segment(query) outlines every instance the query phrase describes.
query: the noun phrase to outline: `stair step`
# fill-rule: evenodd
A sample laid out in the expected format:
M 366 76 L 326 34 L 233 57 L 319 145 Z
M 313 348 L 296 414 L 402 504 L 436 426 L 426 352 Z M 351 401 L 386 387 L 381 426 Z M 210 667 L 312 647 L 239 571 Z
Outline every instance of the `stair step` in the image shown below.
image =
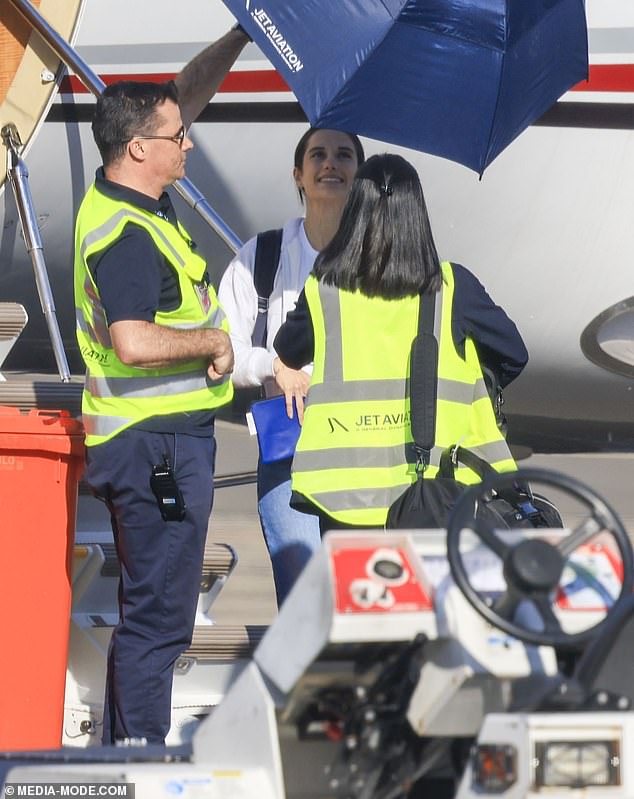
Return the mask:
M 228 577 L 237 563 L 237 556 L 235 551 L 230 545 L 222 543 L 207 543 L 204 552 L 201 582 L 201 591 L 208 591 L 213 583 L 218 579 Z M 114 543 L 102 543 L 83 542 L 79 546 L 100 546 L 105 559 L 100 571 L 100 575 L 105 578 L 110 577 L 118 578 L 120 574 L 120 565 L 118 560 Z
M 68 410 L 72 416 L 79 416 L 81 412 L 81 396 L 83 389 L 83 376 L 76 375 L 71 377 L 71 381 L 67 383 L 62 382 L 57 375 L 47 374 L 36 374 L 20 372 L 3 371 L 4 380 L 0 381 L 0 405 L 4 405 L 17 407 L 24 412 L 34 409 L 49 410 Z
M 238 659 L 250 659 L 269 626 L 266 625 L 218 624 L 208 623 L 195 625 L 190 647 L 182 654 L 182 659 L 204 662 L 232 661 Z M 111 632 L 118 620 L 118 613 L 73 613 L 73 621 L 84 631 L 98 631 L 103 641 L 103 634 Z M 181 666 L 186 664 L 186 660 Z
M 5 361 L 27 323 L 28 316 L 23 306 L 17 303 L 9 302 L 0 302 L 0 368 Z M 0 380 L 4 380 L 1 374 Z
M 0 341 L 17 338 L 22 332 L 28 320 L 27 314 L 24 308 L 21 304 L 10 302 L 0 302 Z
M 195 627 L 191 645 L 182 657 L 203 661 L 219 661 L 251 658 L 257 646 L 268 628 L 266 625 L 211 625 Z

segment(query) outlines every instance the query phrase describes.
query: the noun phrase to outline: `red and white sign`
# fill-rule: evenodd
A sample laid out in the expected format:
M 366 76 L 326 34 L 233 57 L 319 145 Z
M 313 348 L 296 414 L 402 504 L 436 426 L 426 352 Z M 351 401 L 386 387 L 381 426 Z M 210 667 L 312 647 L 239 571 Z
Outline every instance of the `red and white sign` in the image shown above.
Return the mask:
M 387 547 L 383 546 L 334 550 L 331 554 L 331 558 L 335 587 L 337 613 L 354 613 L 419 612 L 433 609 L 430 591 L 421 582 L 408 553 L 401 547 Z

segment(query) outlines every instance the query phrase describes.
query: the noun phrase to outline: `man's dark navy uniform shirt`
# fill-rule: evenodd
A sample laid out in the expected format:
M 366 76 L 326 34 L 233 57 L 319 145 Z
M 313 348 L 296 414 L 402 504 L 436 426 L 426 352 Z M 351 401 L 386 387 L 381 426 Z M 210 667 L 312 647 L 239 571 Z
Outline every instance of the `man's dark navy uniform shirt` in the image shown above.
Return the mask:
M 518 376 L 528 361 L 528 352 L 515 325 L 502 309 L 494 303 L 478 279 L 466 267 L 453 263 L 454 293 L 452 313 L 452 336 L 457 350 L 464 358 L 464 344 L 467 337 L 473 338 L 481 365 L 493 371 L 502 389 Z M 274 348 L 284 363 L 291 368 L 299 368 L 313 361 L 314 351 L 314 339 L 310 313 L 304 291 L 302 291 L 294 311 L 289 313 L 285 322 L 274 339 Z
M 177 309 L 181 303 L 180 283 L 174 269 L 157 248 L 150 234 L 138 224 L 128 222 L 119 238 L 105 250 L 95 254 L 88 262 L 88 267 L 96 283 L 109 325 L 118 321 L 143 321 L 154 323 L 156 311 L 168 312 Z M 177 217 L 169 195 L 164 191 L 158 200 L 128 187 L 105 179 L 103 168 L 98 168 L 95 180 L 97 190 L 111 199 L 128 203 L 162 218 L 177 227 Z M 170 432 L 209 437 L 213 432 L 213 412 L 202 410 L 193 412 L 156 416 L 134 425 L 138 429 L 155 432 Z M 195 248 L 195 244 L 188 240 L 190 247 Z

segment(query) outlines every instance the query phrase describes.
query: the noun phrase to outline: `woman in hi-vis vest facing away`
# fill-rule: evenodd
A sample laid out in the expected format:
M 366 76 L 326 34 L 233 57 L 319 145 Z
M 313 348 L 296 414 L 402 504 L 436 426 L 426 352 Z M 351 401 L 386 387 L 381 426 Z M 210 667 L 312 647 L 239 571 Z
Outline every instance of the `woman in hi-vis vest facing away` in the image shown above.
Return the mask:
M 292 417 L 294 400 L 301 420 L 303 415 L 303 401 L 310 379 L 309 371 L 296 370 L 283 365 L 273 347 L 273 340 L 288 311 L 292 310 L 320 250 L 327 245 L 338 228 L 342 212 L 357 168 L 364 160 L 363 146 L 356 135 L 333 130 L 310 128 L 300 138 L 294 153 L 293 179 L 305 209 L 305 215 L 288 220 L 280 231 L 276 245 L 261 250 L 256 237 L 247 241 L 228 267 L 221 281 L 218 294 L 220 302 L 229 320 L 235 363 L 232 379 L 237 389 L 262 386 L 266 397 L 285 394 L 288 415 Z M 315 519 L 295 511 L 289 506 L 291 458 L 266 463 L 260 456 L 258 464 L 257 492 L 260 521 L 271 561 L 278 605 L 282 603 L 307 561 L 320 544 L 319 528 Z M 265 295 L 269 298 L 266 325 L 256 324 L 262 288 L 267 283 L 261 271 L 271 275 Z
M 313 361 L 313 371 L 304 411 L 304 422 L 292 466 L 292 506 L 319 517 L 322 530 L 339 527 L 384 527 L 389 507 L 416 478 L 416 458 L 412 443 L 409 394 L 409 363 L 412 341 L 417 335 L 421 292 L 437 294 L 435 328 L 438 345 L 438 388 L 435 451 L 460 443 L 486 453 L 488 462 L 502 470 L 515 466 L 497 424 L 491 403 L 475 401 L 484 366 L 495 374 L 502 388 L 518 376 L 529 358 L 517 327 L 493 301 L 475 276 L 461 265 L 439 260 L 419 178 L 413 166 L 399 155 L 385 154 L 371 157 L 358 169 L 336 235 L 318 257 L 296 306 L 273 341 L 280 360 L 293 369 Z M 424 475 L 432 478 L 439 469 L 433 458 Z

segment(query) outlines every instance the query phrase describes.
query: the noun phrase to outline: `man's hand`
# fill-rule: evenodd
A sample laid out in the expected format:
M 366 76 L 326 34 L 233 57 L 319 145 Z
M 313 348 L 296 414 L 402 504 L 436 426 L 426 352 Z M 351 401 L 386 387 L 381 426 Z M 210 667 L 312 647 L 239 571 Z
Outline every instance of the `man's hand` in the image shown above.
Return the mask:
M 304 413 L 304 398 L 306 395 L 310 384 L 311 378 L 307 373 L 301 370 L 295 370 L 287 367 L 277 356 L 273 362 L 273 370 L 276 382 L 280 388 L 284 393 L 286 400 L 286 408 L 288 417 L 293 419 L 293 398 L 295 401 L 299 423 L 303 425 Z
M 234 354 L 230 338 L 223 330 L 215 330 L 217 340 L 211 360 L 207 370 L 208 377 L 213 380 L 217 380 L 233 371 L 234 363 Z

